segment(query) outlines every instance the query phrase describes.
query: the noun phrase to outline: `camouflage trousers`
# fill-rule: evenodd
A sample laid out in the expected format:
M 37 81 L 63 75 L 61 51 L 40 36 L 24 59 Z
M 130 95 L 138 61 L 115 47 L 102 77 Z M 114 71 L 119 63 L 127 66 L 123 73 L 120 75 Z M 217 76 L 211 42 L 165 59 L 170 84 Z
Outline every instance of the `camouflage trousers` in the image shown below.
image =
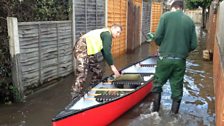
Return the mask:
M 73 54 L 75 59 L 76 59 L 76 75 L 75 82 L 72 87 L 73 91 L 77 93 L 81 93 L 81 90 L 82 92 L 84 82 L 86 82 L 88 73 L 91 72 L 93 72 L 93 74 L 91 77 L 91 84 L 96 84 L 100 82 L 103 76 L 104 70 L 104 66 L 103 62 L 98 62 L 94 55 L 88 55 L 87 52 L 87 46 L 86 41 L 84 38 L 80 38 L 79 41 L 77 41 L 75 46 L 73 50 Z

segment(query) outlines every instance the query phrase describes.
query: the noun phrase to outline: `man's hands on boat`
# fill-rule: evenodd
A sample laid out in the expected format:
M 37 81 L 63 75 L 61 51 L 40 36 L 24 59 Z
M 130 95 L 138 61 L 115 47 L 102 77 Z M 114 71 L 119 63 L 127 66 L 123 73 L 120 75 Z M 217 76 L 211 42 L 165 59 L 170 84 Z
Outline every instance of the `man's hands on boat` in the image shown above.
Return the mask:
M 113 71 L 115 78 L 121 76 L 121 75 L 117 69 L 114 65 L 112 65 L 110 66 L 112 71 Z

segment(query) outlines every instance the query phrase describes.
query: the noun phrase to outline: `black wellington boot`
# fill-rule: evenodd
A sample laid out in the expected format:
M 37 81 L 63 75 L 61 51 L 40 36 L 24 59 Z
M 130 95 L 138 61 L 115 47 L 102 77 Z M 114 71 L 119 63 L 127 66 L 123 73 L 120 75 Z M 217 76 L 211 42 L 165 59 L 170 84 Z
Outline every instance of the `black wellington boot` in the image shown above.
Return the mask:
M 179 112 L 179 108 L 181 103 L 181 99 L 180 101 L 177 101 L 173 100 L 172 104 L 171 113 L 176 114 Z
M 153 93 L 153 107 L 152 112 L 158 112 L 160 108 L 160 107 L 161 93 Z

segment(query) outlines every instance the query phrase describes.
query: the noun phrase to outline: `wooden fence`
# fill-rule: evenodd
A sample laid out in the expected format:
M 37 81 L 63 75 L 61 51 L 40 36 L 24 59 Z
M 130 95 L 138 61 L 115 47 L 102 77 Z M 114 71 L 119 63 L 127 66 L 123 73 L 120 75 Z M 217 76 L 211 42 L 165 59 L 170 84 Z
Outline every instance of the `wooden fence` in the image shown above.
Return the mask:
M 74 65 L 72 52 L 73 46 L 76 40 L 83 34 L 91 30 L 105 27 L 105 0 L 75 0 L 73 4 L 74 6 L 74 10 L 73 14 L 74 20 L 73 19 L 74 25 L 72 25 L 72 21 L 56 21 L 34 22 L 17 22 L 17 18 L 8 18 L 8 32 L 10 39 L 10 52 L 13 64 L 12 66 L 13 76 L 13 83 L 18 91 L 19 96 L 21 100 L 27 95 L 31 93 L 33 89 L 58 78 L 63 77 L 73 72 L 73 67 Z
M 224 34 L 224 23 L 223 25 L 224 18 L 224 14 L 223 16 L 224 10 L 224 2 L 221 2 L 220 5 L 218 14 L 217 25 L 216 35 L 214 45 L 213 71 L 213 78 L 215 89 L 215 95 L 216 101 L 215 105 L 216 113 L 216 126 L 223 126 L 224 124 Z
M 46 84 L 45 82 L 51 82 L 56 79 L 67 75 L 73 72 L 73 69 L 75 64 L 72 53 L 72 48 L 81 35 L 86 33 L 91 30 L 108 26 L 110 26 L 114 23 L 119 23 L 122 25 L 123 29 L 121 36 L 113 41 L 112 54 L 116 56 L 126 53 L 127 47 L 127 30 L 128 0 L 72 0 L 72 7 L 73 11 L 71 21 L 56 21 L 34 22 L 17 22 L 16 18 L 8 17 L 8 32 L 10 39 L 10 52 L 12 60 L 13 82 L 14 85 L 18 91 L 19 95 L 22 100 L 27 95 L 32 93 L 33 89 Z M 136 36 L 135 47 L 140 46 L 142 37 L 142 27 L 145 34 L 149 31 L 150 10 L 151 12 L 150 2 L 142 2 L 142 0 L 133 0 L 133 5 L 138 12 L 136 15 L 136 21 L 138 21 L 135 26 L 129 25 L 129 27 L 135 27 Z M 144 24 L 141 22 L 144 21 Z
M 106 21 L 108 27 L 112 26 L 115 23 L 119 23 L 122 27 L 123 30 L 122 31 L 121 35 L 117 38 L 113 39 L 112 49 L 112 53 L 114 57 L 116 57 L 125 53 L 126 53 L 127 45 L 127 4 L 127 0 L 107 0 L 107 18 L 106 16 L 107 21 L 107 23 Z
M 151 9 L 152 10 L 151 13 L 150 28 L 150 32 L 156 32 L 157 27 L 161 16 L 163 12 L 163 6 L 161 2 L 152 2 Z
M 143 1 L 143 10 L 142 14 L 143 12 L 142 17 L 142 31 L 141 29 L 142 35 L 142 42 L 146 41 L 146 36 L 149 31 L 150 33 L 150 23 L 151 9 L 151 1 Z
M 20 22 L 18 23 L 16 18 L 8 18 L 8 28 L 10 39 L 10 51 L 12 59 L 14 59 L 13 64 L 14 69 L 12 72 L 14 78 L 13 82 L 19 90 L 21 97 L 27 94 L 31 93 L 32 90 L 28 90 L 39 86 L 45 82 L 48 82 L 57 78 L 65 76 L 69 74 L 73 71 L 73 67 L 72 48 L 73 46 L 71 21 L 62 21 L 40 22 Z
M 141 28 L 140 30 L 141 22 L 141 10 L 140 6 L 137 6 L 134 2 L 133 0 L 129 0 L 128 5 L 128 26 L 132 26 L 130 27 L 128 27 L 127 43 L 127 50 L 128 52 L 132 52 L 134 49 L 140 45 L 140 40 Z
M 216 31 L 216 27 L 217 13 L 215 13 L 215 10 L 213 8 L 214 4 L 211 4 L 209 12 L 209 16 L 208 23 L 207 22 L 208 27 L 207 32 L 208 30 L 206 41 L 206 49 L 211 51 L 213 52 L 215 38 L 215 34 L 214 34 Z
M 161 16 L 163 12 L 163 4 L 160 2 L 155 2 L 153 1 L 151 5 L 151 12 L 150 27 L 150 32 L 151 32 L 155 33 L 157 29 L 159 22 Z M 157 45 L 153 42 L 154 43 L 151 43 L 150 47 L 149 51 L 150 49 L 150 54 L 155 54 L 157 53 L 157 49 L 158 49 Z
M 74 15 L 75 21 L 75 31 L 76 41 L 80 36 L 82 34 L 84 34 L 91 30 L 99 28 L 101 28 L 105 27 L 105 0 L 74 0 L 75 3 L 74 8 L 74 12 L 72 12 L 76 15 Z

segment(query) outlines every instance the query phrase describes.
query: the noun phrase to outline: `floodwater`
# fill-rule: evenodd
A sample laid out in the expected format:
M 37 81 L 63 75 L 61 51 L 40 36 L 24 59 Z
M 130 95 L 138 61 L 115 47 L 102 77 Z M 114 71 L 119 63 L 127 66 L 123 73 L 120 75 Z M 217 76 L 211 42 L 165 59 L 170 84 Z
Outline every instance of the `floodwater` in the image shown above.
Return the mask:
M 204 47 L 204 43 L 206 34 L 203 32 L 198 32 L 199 40 L 199 48 L 193 52 L 192 52 L 187 61 L 187 65 L 186 74 L 184 78 L 184 94 L 183 99 L 181 103 L 179 114 L 175 116 L 169 114 L 170 109 L 172 100 L 170 98 L 171 93 L 168 81 L 164 86 L 161 103 L 160 113 L 151 113 L 151 103 L 152 97 L 150 93 L 143 101 L 127 112 L 118 119 L 111 124 L 111 126 L 215 126 L 215 103 L 213 83 L 212 72 L 212 61 L 203 61 L 201 52 Z M 7 105 L 0 105 L 0 126 L 51 126 L 51 118 L 59 112 L 69 103 L 71 99 L 70 94 L 70 88 L 72 84 L 74 79 L 72 75 L 62 79 L 55 84 L 50 87 L 43 89 L 28 97 L 25 102 Z M 149 48 L 149 44 L 144 44 L 132 53 L 124 55 L 118 58 L 115 58 L 115 65 L 120 69 L 126 66 L 131 63 L 135 62 L 148 56 L 150 52 Z M 107 66 L 105 75 L 111 74 L 110 70 Z

